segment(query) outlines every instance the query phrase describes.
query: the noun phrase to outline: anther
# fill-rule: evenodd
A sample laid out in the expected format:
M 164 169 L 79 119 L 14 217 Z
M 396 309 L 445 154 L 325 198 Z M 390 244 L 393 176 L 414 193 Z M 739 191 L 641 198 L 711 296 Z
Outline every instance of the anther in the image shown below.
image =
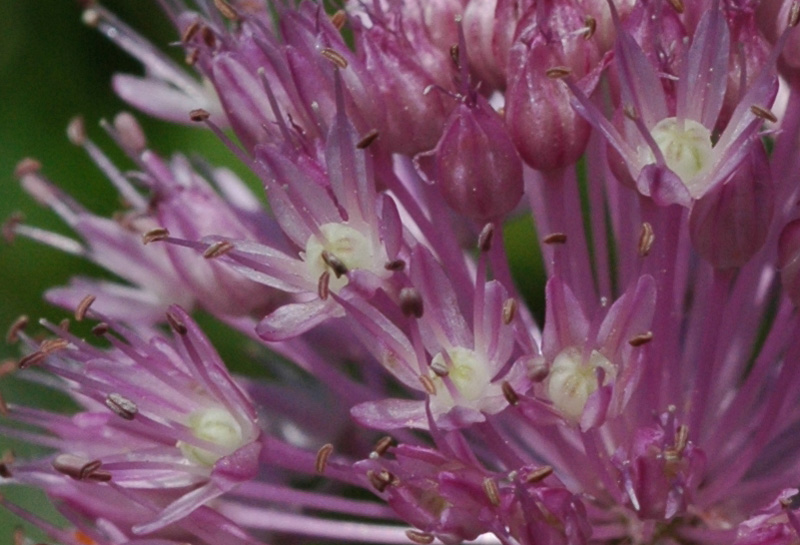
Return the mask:
M 404 260 L 400 259 L 396 259 L 386 263 L 384 266 L 385 269 L 391 271 L 401 271 L 405 269 L 406 264 Z
M 371 145 L 378 137 L 380 133 L 375 129 L 371 129 L 356 145 L 357 149 L 365 149 Z
M 375 489 L 379 492 L 383 493 L 388 486 L 396 481 L 395 477 L 391 473 L 386 470 L 381 470 L 377 472 L 370 470 L 367 473 L 367 478 Z
M 145 232 L 142 236 L 142 240 L 145 245 L 149 244 L 153 242 L 160 241 L 166 239 L 169 235 L 169 231 L 165 228 L 155 228 Z
M 567 236 L 565 233 L 557 232 L 546 235 L 543 239 L 543 243 L 548 244 L 563 244 L 567 242 Z
M 329 296 L 330 272 L 326 269 L 320 276 L 317 289 L 318 293 L 318 297 L 322 300 L 327 300 Z
M 572 71 L 569 67 L 560 66 L 548 68 L 545 73 L 548 78 L 553 79 L 562 79 L 570 75 Z
M 452 60 L 456 67 L 460 67 L 460 63 L 459 59 L 460 55 L 459 48 L 458 44 L 454 44 L 450 46 L 449 52 L 451 60 Z
M 64 318 L 59 322 L 58 327 L 59 329 L 64 332 L 69 332 L 70 327 L 71 323 L 69 318 Z
M 93 9 L 87 9 L 83 11 L 81 19 L 83 23 L 92 28 L 96 27 L 100 23 L 101 17 L 97 10 Z
M 114 117 L 113 126 L 117 132 L 123 146 L 128 149 L 133 151 L 138 154 L 145 150 L 147 144 L 145 135 L 141 127 L 134 117 L 134 116 L 127 112 L 121 112 Z
M 68 124 L 67 129 L 67 136 L 70 142 L 76 146 L 80 146 L 84 145 L 87 137 L 86 134 L 84 121 L 82 117 L 78 116 L 73 118 Z
M 197 33 L 200 30 L 201 26 L 200 20 L 196 20 L 189 24 L 186 28 L 183 33 L 180 40 L 184 43 L 188 43 Z
M 175 313 L 171 311 L 166 311 L 166 317 L 167 321 L 174 331 L 180 335 L 186 335 L 188 331 L 186 326 Z
M 484 491 L 491 504 L 496 507 L 500 505 L 500 492 L 496 482 L 492 478 L 488 478 L 488 477 L 483 480 L 482 485 Z
M 328 460 L 333 451 L 333 445 L 329 443 L 322 446 L 318 451 L 316 456 L 315 465 L 315 469 L 318 474 L 323 474 L 326 468 Z
M 587 15 L 584 19 L 585 27 L 586 29 L 584 35 L 584 39 L 587 40 L 591 39 L 595 33 L 597 24 L 595 18 Z
M 2 395 L 2 393 L 0 393 L 0 415 L 5 416 L 8 414 L 8 407 L 6 402 Z M 6 467 L 2 464 L 0 464 L 0 476 L 5 476 L 3 475 L 2 474 L 2 467 Z
M 514 389 L 508 381 L 503 381 L 501 386 L 503 394 L 506 399 L 510 405 L 515 406 L 519 403 L 519 397 Z
M 515 317 L 518 305 L 517 301 L 513 298 L 509 298 L 504 302 L 502 310 L 502 318 L 503 324 L 507 325 L 511 324 Z
M 12 543 L 14 545 L 26 545 L 28 542 L 24 529 L 20 527 L 16 527 L 13 532 Z
M 207 47 L 211 49 L 215 48 L 216 44 L 216 37 L 213 30 L 207 26 L 203 26 L 200 32 L 201 38 L 203 42 Z
M 46 356 L 62 350 L 69 346 L 69 342 L 64 339 L 50 339 L 43 341 L 40 345 L 40 351 Z
M 373 452 L 379 456 L 383 456 L 392 445 L 394 441 L 392 437 L 388 436 L 384 436 L 376 443 Z
M 639 119 L 639 116 L 633 105 L 628 104 L 623 107 L 623 113 L 626 117 L 632 121 L 635 121 Z
M 494 224 L 490 222 L 485 225 L 481 231 L 478 237 L 478 248 L 480 251 L 485 253 L 490 251 L 495 228 Z
M 348 270 L 347 266 L 336 256 L 326 250 L 322 250 L 321 257 L 326 264 L 333 272 L 337 278 L 347 274 Z
M 768 109 L 757 105 L 752 105 L 750 108 L 751 113 L 757 117 L 773 123 L 776 123 L 778 120 L 774 113 Z
M 221 256 L 229 252 L 235 248 L 234 244 L 228 241 L 219 241 L 210 245 L 202 254 L 204 258 L 209 259 L 213 259 Z
M 105 335 L 110 329 L 108 324 L 104 322 L 100 322 L 91 329 L 91 333 L 96 336 L 101 337 Z
M 16 343 L 19 339 L 19 332 L 25 329 L 29 322 L 29 319 L 27 315 L 21 315 L 12 323 L 8 330 L 6 337 L 6 342 L 9 344 Z
M 332 14 L 330 18 L 331 23 L 337 30 L 341 30 L 346 22 L 347 19 L 346 14 L 343 10 L 339 10 Z
M 10 374 L 17 370 L 18 364 L 14 359 L 8 359 L 0 363 L 0 377 L 2 377 Z
M 70 477 L 76 480 L 85 480 L 93 473 L 100 469 L 102 464 L 100 460 L 90 460 L 71 454 L 61 454 L 52 461 L 52 466 L 57 471 Z
M 420 375 L 418 378 L 426 392 L 431 396 L 436 395 L 437 392 L 436 387 L 431 378 L 425 375 Z
M 788 510 L 795 510 L 800 508 L 800 493 L 798 493 L 786 498 L 781 498 L 779 501 L 782 507 Z
M 105 405 L 114 413 L 125 420 L 133 420 L 138 411 L 138 407 L 134 402 L 118 393 L 110 393 L 105 400 Z
M 797 26 L 797 25 L 800 20 L 800 2 L 793 2 L 790 9 L 787 23 L 790 28 Z
M 25 369 L 32 366 L 37 365 L 43 362 L 46 358 L 46 354 L 40 351 L 36 351 L 20 359 L 17 365 L 18 365 L 19 369 Z
M 238 20 L 238 15 L 230 4 L 224 0 L 214 0 L 215 6 L 225 18 L 232 20 Z
M 648 222 L 642 223 L 638 244 L 638 254 L 642 257 L 646 257 L 650 252 L 655 239 L 652 225 Z
M 75 310 L 74 315 L 75 319 L 79 322 L 84 319 L 89 309 L 93 303 L 96 299 L 96 297 L 92 295 L 87 295 L 80 301 Z
M 684 5 L 683 0 L 668 0 L 673 9 L 679 14 L 683 14 L 685 9 Z
M 416 318 L 421 318 L 424 313 L 424 305 L 421 295 L 417 289 L 412 287 L 405 287 L 399 292 L 400 306 L 401 310 L 405 316 L 412 316 Z
M 534 470 L 525 477 L 525 482 L 530 484 L 539 482 L 543 480 L 549 476 L 553 473 L 553 468 L 550 466 L 543 466 Z
M 199 58 L 199 53 L 200 53 L 198 49 L 192 49 L 185 55 L 184 62 L 189 66 L 194 66 Z
M 527 366 L 528 376 L 531 381 L 538 383 L 544 381 L 550 373 L 548 367 L 543 359 L 538 357 L 530 359 Z
M 434 540 L 434 536 L 429 533 L 420 531 L 418 530 L 410 529 L 405 531 L 405 533 L 409 540 L 420 545 L 427 545 L 431 544 Z
M 679 453 L 683 452 L 688 442 L 688 435 L 689 431 L 687 425 L 680 425 L 677 430 L 675 441 L 675 450 Z
M 322 56 L 324 57 L 336 66 L 341 69 L 347 68 L 348 62 L 342 54 L 335 50 L 331 48 L 323 48 L 321 51 Z
M 209 112 L 203 109 L 194 109 L 189 112 L 189 117 L 191 121 L 196 122 L 203 122 L 207 120 L 211 116 Z
M 24 220 L 24 215 L 18 212 L 16 212 L 11 214 L 7 220 L 2 225 L 2 238 L 9 244 L 13 244 L 16 236 L 16 229 Z
M 449 370 L 443 358 L 435 358 L 431 361 L 430 366 L 431 370 L 439 377 L 444 377 L 449 374 Z
M 653 335 L 652 331 L 647 331 L 647 332 L 637 335 L 631 338 L 628 342 L 631 346 L 636 347 L 642 346 L 648 343 L 653 339 Z
M 42 166 L 38 160 L 29 157 L 23 159 L 18 162 L 14 170 L 14 176 L 18 179 L 31 174 L 36 174 L 41 170 Z

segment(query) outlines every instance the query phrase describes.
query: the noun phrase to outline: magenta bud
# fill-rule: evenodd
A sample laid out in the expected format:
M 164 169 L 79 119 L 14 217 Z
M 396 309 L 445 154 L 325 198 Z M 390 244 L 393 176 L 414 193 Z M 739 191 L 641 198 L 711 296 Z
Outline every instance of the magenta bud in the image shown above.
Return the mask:
M 791 222 L 785 226 L 780 236 L 778 246 L 778 267 L 780 271 L 782 284 L 789 297 L 795 305 L 800 306 L 800 219 Z
M 523 189 L 522 164 L 501 117 L 491 107 L 486 100 L 478 96 L 459 105 L 451 114 L 435 152 L 436 180 L 447 203 L 458 212 L 477 221 L 483 221 L 503 216 L 512 210 L 522 197 Z
M 506 82 L 506 66 L 509 52 L 521 14 L 518 2 L 511 0 L 470 1 L 463 12 L 463 27 L 469 54 L 471 71 L 491 89 L 504 89 Z M 488 90 L 484 85 L 483 90 Z
M 756 149 L 742 166 L 725 184 L 721 184 L 694 203 L 690 215 L 689 223 L 691 240 L 698 253 L 718 269 L 736 268 L 745 264 L 764 244 L 773 213 L 773 191 L 768 163 L 762 149 Z

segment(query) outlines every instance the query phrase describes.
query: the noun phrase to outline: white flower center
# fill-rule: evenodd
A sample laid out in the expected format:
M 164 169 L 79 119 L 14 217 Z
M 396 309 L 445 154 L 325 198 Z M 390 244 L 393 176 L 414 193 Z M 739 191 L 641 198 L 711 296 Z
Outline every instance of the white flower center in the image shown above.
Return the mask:
M 347 271 L 357 269 L 367 269 L 374 270 L 377 261 L 370 242 L 361 232 L 343 223 L 329 223 L 321 226 L 320 231 L 324 241 L 314 235 L 310 236 L 306 244 L 304 258 L 310 277 L 316 281 L 326 271 L 330 271 L 329 289 L 336 292 L 348 283 L 348 278 L 341 270 L 337 271 L 335 266 L 331 266 L 332 260 L 337 260 Z M 327 263 L 322 252 L 326 252 L 329 257 Z
M 687 119 L 680 121 L 674 117 L 662 119 L 653 129 L 650 133 L 664 156 L 668 168 L 677 174 L 690 191 L 694 182 L 705 170 L 709 164 L 712 151 L 711 131 L 701 124 L 693 120 Z M 655 161 L 652 152 L 648 150 L 650 164 Z
M 595 371 L 599 366 L 605 371 L 604 385 L 616 376 L 616 366 L 596 350 L 591 353 L 588 361 L 584 361 L 580 350 L 575 347 L 570 347 L 559 353 L 554 360 L 548 378 L 548 394 L 555 407 L 567 418 L 574 421 L 579 420 L 589 397 L 598 387 Z
M 232 414 L 224 409 L 215 407 L 200 410 L 189 416 L 188 425 L 195 437 L 223 447 L 226 454 L 231 454 L 243 445 L 243 435 L 242 428 Z M 224 455 L 221 455 L 181 441 L 177 444 L 186 458 L 201 465 L 212 466 Z
M 461 347 L 456 347 L 447 352 L 447 356 L 443 353 L 437 354 L 432 360 L 431 367 L 435 369 L 446 370 L 448 379 L 456 389 L 462 400 L 470 405 L 484 397 L 490 384 L 491 376 L 485 362 L 472 350 Z M 436 398 L 444 405 L 452 406 L 456 404 L 447 385 L 441 377 L 434 375 L 433 380 L 437 390 Z

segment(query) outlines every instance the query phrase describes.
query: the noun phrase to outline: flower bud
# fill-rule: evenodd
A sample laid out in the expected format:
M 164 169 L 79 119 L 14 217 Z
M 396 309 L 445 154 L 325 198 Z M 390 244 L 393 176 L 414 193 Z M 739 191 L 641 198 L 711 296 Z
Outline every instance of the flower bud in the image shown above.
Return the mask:
M 522 163 L 501 118 L 482 97 L 477 96 L 459 105 L 451 114 L 435 152 L 436 179 L 447 203 L 458 212 L 477 221 L 484 221 L 505 215 L 515 207 L 522 196 L 523 190 Z
M 522 11 L 516 1 L 508 0 L 471 0 L 464 11 L 463 20 L 463 27 L 469 53 L 471 71 L 492 89 L 504 89 L 506 82 L 506 68 L 508 55 Z

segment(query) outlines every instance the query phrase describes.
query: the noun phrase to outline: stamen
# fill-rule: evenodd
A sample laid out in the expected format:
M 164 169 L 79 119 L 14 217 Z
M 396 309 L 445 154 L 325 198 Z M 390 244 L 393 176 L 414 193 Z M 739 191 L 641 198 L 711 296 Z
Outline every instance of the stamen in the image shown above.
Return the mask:
M 88 478 L 99 470 L 102 464 L 101 460 L 90 460 L 71 454 L 61 454 L 53 460 L 52 465 L 55 470 L 76 480 L 84 480 Z
M 365 149 L 371 145 L 378 137 L 380 133 L 375 129 L 371 129 L 356 145 L 356 149 Z
M 104 336 L 108 332 L 110 328 L 108 324 L 104 322 L 100 322 L 91 329 L 91 333 L 96 336 L 100 337 Z
M 323 48 L 321 51 L 322 56 L 331 62 L 336 66 L 341 69 L 347 68 L 348 62 L 342 54 L 335 50 L 331 48 Z
M 432 396 L 436 395 L 437 391 L 436 387 L 431 378 L 425 375 L 420 375 L 418 378 L 427 393 Z
M 543 238 L 543 243 L 548 244 L 563 244 L 567 242 L 567 236 L 565 233 L 558 232 L 549 234 Z
M 18 366 L 17 362 L 12 359 L 8 359 L 0 363 L 0 377 L 2 377 L 10 374 L 17 370 Z
M 797 26 L 798 22 L 800 22 L 800 3 L 796 2 L 793 2 L 790 9 L 787 23 L 790 28 Z
M 384 469 L 376 473 L 376 472 L 372 470 L 367 471 L 367 478 L 376 490 L 381 493 L 390 485 L 397 482 L 395 477 L 391 473 Z
M 483 481 L 482 486 L 485 493 L 491 504 L 496 507 L 500 505 L 500 492 L 496 482 L 492 479 L 487 477 Z
M 443 358 L 435 358 L 431 361 L 430 366 L 431 370 L 439 377 L 444 377 L 448 375 L 449 371 L 446 363 Z
M 201 24 L 200 20 L 195 20 L 186 28 L 181 37 L 181 41 L 184 43 L 188 43 L 197 33 L 201 29 Z
M 688 440 L 688 434 L 689 430 L 687 425 L 680 425 L 677 430 L 675 442 L 675 449 L 679 454 L 683 452 L 687 444 Z
M 326 270 L 320 276 L 318 282 L 318 295 L 321 300 L 327 300 L 329 296 L 330 290 L 330 272 Z
M 647 332 L 635 336 L 629 339 L 628 343 L 634 347 L 638 347 L 646 344 L 650 342 L 653 338 L 653 331 L 647 331 Z
M 159 241 L 166 239 L 169 235 L 169 231 L 165 228 L 155 228 L 148 231 L 142 235 L 143 244 L 147 245 L 152 242 Z
M 194 109 L 189 112 L 189 117 L 191 121 L 196 122 L 203 122 L 207 120 L 211 116 L 209 112 L 203 109 Z
M 239 16 L 232 6 L 224 0 L 214 0 L 214 4 L 215 6 L 225 18 L 232 20 L 238 20 Z
M 7 220 L 2 224 L 2 235 L 5 241 L 9 244 L 13 244 L 16 234 L 16 229 L 24 220 L 24 216 L 21 212 L 16 212 L 11 214 Z
M 67 137 L 71 143 L 77 146 L 82 146 L 85 144 L 87 136 L 86 137 L 85 124 L 83 118 L 79 116 L 77 116 L 70 121 L 67 127 Z
M 683 14 L 685 9 L 684 5 L 683 0 L 668 0 L 673 9 L 679 14 Z
M 434 540 L 434 536 L 432 534 L 412 529 L 408 529 L 405 533 L 409 540 L 420 545 L 427 545 L 431 544 Z
M 517 394 L 511 385 L 508 381 L 503 381 L 501 386 L 503 394 L 506 399 L 510 405 L 515 406 L 519 403 L 519 398 Z
M 331 268 L 337 279 L 347 274 L 348 270 L 347 266 L 338 257 L 324 249 L 321 253 L 321 257 L 327 266 Z
M 59 329 L 65 332 L 69 332 L 70 326 L 70 322 L 69 318 L 63 318 L 59 323 L 58 328 L 59 326 Z
M 587 40 L 591 39 L 595 33 L 597 24 L 595 19 L 591 16 L 587 15 L 584 19 L 584 24 L 585 22 L 586 27 L 584 35 L 584 39 Z
M 386 270 L 393 271 L 400 271 L 404 270 L 406 264 L 404 260 L 400 259 L 395 259 L 385 264 L 384 267 Z
M 42 168 L 42 164 L 37 160 L 29 157 L 23 159 L 18 162 L 15 168 L 14 172 L 14 176 L 18 179 L 31 174 L 35 174 L 39 172 Z
M 505 325 L 509 325 L 515 318 L 518 305 L 517 301 L 513 298 L 509 298 L 504 302 L 502 312 L 502 320 Z
M 495 228 L 494 224 L 490 222 L 485 225 L 481 231 L 478 238 L 478 248 L 481 252 L 485 253 L 490 251 Z
M 207 26 L 203 26 L 201 30 L 201 38 L 203 42 L 208 48 L 213 49 L 216 47 L 216 37 L 214 33 L 213 29 Z
M 167 321 L 174 331 L 183 336 L 187 334 L 188 330 L 186 326 L 175 313 L 171 311 L 166 311 L 166 317 Z
M 345 11 L 340 9 L 331 15 L 330 19 L 331 23 L 337 30 L 341 30 L 347 21 L 347 17 Z
M 89 27 L 94 28 L 98 26 L 100 22 L 101 17 L 98 11 L 90 8 L 83 11 L 81 19 L 83 23 Z
M 778 120 L 774 113 L 768 109 L 757 105 L 751 105 L 750 110 L 755 116 L 773 123 L 776 123 Z
M 641 228 L 638 246 L 638 254 L 642 257 L 646 257 L 650 252 L 655 238 L 652 226 L 649 222 L 643 222 Z
M 105 400 L 105 405 L 113 412 L 125 420 L 133 420 L 138 411 L 137 405 L 132 401 L 117 393 L 110 393 Z
M 315 463 L 315 469 L 318 474 L 323 474 L 326 468 L 328 460 L 333 451 L 333 445 L 329 443 L 322 446 L 317 453 Z
M 459 67 L 459 57 L 460 55 L 459 48 L 458 44 L 453 44 L 452 46 L 451 44 L 449 51 L 451 60 L 452 60 L 456 67 Z
M 525 477 L 525 482 L 530 484 L 537 483 L 543 480 L 549 476 L 553 473 L 553 468 L 550 466 L 543 466 L 528 474 L 526 478 Z
M 84 319 L 90 307 L 96 299 L 96 297 L 92 295 L 86 295 L 80 302 L 77 306 L 75 310 L 74 315 L 75 319 L 80 322 Z
M 424 311 L 424 305 L 421 295 L 417 289 L 412 287 L 401 288 L 399 296 L 400 300 L 400 306 L 402 311 L 405 316 L 413 316 L 416 318 L 422 318 Z
M 636 121 L 639 119 L 639 115 L 634 106 L 630 104 L 628 104 L 623 107 L 623 113 L 626 117 L 632 121 Z
M 40 345 L 40 351 L 46 356 L 62 350 L 69 346 L 69 342 L 64 339 L 50 339 L 43 341 Z
M 560 66 L 548 68 L 545 73 L 548 78 L 553 79 L 562 79 L 570 75 L 572 71 L 569 67 Z
M 235 248 L 234 244 L 228 241 L 219 241 L 210 245 L 202 254 L 204 258 L 209 259 L 213 259 L 221 256 L 229 252 Z
M 25 369 L 31 366 L 40 364 L 46 359 L 46 355 L 40 351 L 36 351 L 20 359 L 17 365 L 19 369 Z
M 392 445 L 394 441 L 391 436 L 384 436 L 377 442 L 374 448 L 373 452 L 379 456 L 383 456 L 388 450 Z
M 21 315 L 10 326 L 6 336 L 6 343 L 11 344 L 16 343 L 19 339 L 19 332 L 25 329 L 29 322 L 29 317 L 26 315 Z

